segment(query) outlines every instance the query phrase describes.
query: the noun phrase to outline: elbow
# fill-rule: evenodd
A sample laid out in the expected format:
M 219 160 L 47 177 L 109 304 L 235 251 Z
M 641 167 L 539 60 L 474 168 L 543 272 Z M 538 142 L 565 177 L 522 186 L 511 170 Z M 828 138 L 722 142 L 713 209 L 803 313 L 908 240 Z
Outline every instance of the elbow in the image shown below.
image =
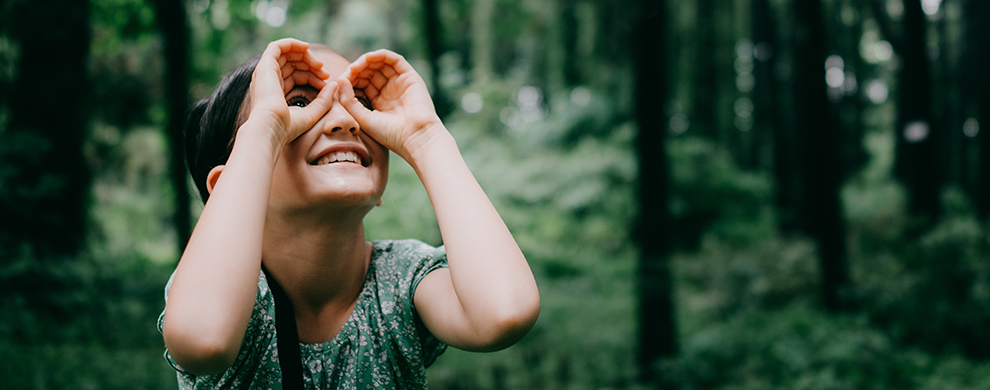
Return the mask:
M 175 363 L 184 370 L 196 375 L 208 375 L 220 373 L 232 365 L 239 351 L 239 344 L 232 343 L 224 336 L 200 329 L 190 329 L 186 327 L 169 327 L 167 321 L 163 328 L 163 337 L 166 347 Z
M 534 299 L 524 302 L 519 302 L 506 309 L 496 311 L 486 322 L 485 326 L 478 327 L 483 335 L 476 338 L 481 342 L 471 348 L 471 350 L 479 352 L 492 352 L 501 350 L 513 345 L 524 337 L 534 326 L 539 316 L 540 304 L 538 294 Z

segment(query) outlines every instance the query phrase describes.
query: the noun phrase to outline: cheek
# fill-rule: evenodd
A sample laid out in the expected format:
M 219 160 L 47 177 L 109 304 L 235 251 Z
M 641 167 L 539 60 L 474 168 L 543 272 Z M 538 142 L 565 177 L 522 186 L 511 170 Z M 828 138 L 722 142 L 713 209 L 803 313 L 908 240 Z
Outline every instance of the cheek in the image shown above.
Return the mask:
M 379 194 L 383 193 L 387 185 L 389 171 L 388 156 L 387 151 L 383 160 L 383 163 L 379 172 Z
M 293 169 L 292 163 L 299 157 L 294 157 L 290 148 L 286 148 L 280 155 L 274 168 L 272 179 L 273 191 L 281 188 L 290 187 L 297 187 L 303 180 L 298 169 Z

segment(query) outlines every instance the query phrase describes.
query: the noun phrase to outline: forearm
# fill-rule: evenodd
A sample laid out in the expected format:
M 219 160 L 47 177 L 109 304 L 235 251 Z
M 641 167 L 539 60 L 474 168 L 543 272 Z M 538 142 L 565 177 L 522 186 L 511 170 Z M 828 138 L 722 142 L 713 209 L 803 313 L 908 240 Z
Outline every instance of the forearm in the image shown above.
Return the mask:
M 247 122 L 242 129 L 226 165 L 199 219 L 176 271 L 167 302 L 163 332 L 166 344 L 176 362 L 188 370 L 206 372 L 222 370 L 232 362 L 238 350 L 245 332 L 255 300 L 261 261 L 261 247 L 266 211 L 277 150 L 271 140 L 251 135 L 250 128 L 255 123 Z
M 505 224 L 464 161 L 453 138 L 444 128 L 428 139 L 409 159 L 424 184 L 435 210 L 448 257 L 450 280 L 468 326 L 480 332 L 517 332 L 520 327 L 523 334 L 531 327 L 539 310 L 539 296 L 534 278 L 525 258 Z

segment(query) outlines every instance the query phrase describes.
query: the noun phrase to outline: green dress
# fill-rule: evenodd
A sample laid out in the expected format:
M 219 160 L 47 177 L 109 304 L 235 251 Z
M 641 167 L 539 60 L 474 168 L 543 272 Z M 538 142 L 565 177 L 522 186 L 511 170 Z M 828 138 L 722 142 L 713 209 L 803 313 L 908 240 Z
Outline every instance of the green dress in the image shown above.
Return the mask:
M 370 266 L 355 308 L 338 335 L 326 342 L 318 344 L 299 344 L 306 389 L 427 389 L 425 370 L 447 348 L 425 328 L 415 311 L 412 299 L 418 284 L 430 271 L 447 266 L 445 249 L 433 247 L 415 240 L 374 242 Z M 261 272 L 256 302 L 239 352 L 232 366 L 219 374 L 198 376 L 187 372 L 176 364 L 166 349 L 164 358 L 177 370 L 179 389 L 281 389 L 281 374 L 277 353 L 274 301 L 265 277 Z M 158 319 L 158 327 L 161 332 L 164 313 Z M 171 279 L 165 289 L 166 301 Z

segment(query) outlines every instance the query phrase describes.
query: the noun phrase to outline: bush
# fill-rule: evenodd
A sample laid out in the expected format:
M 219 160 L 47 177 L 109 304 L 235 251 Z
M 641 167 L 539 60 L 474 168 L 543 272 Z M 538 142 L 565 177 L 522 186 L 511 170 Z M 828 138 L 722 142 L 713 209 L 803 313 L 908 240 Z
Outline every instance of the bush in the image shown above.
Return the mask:
M 778 310 L 752 310 L 741 313 L 724 322 L 713 325 L 685 339 L 680 356 L 665 363 L 665 374 L 679 384 L 682 390 L 708 389 L 984 389 L 990 382 L 990 365 L 972 363 L 953 355 L 933 357 L 919 350 L 900 347 L 882 331 L 872 327 L 865 316 L 835 316 L 801 303 Z

